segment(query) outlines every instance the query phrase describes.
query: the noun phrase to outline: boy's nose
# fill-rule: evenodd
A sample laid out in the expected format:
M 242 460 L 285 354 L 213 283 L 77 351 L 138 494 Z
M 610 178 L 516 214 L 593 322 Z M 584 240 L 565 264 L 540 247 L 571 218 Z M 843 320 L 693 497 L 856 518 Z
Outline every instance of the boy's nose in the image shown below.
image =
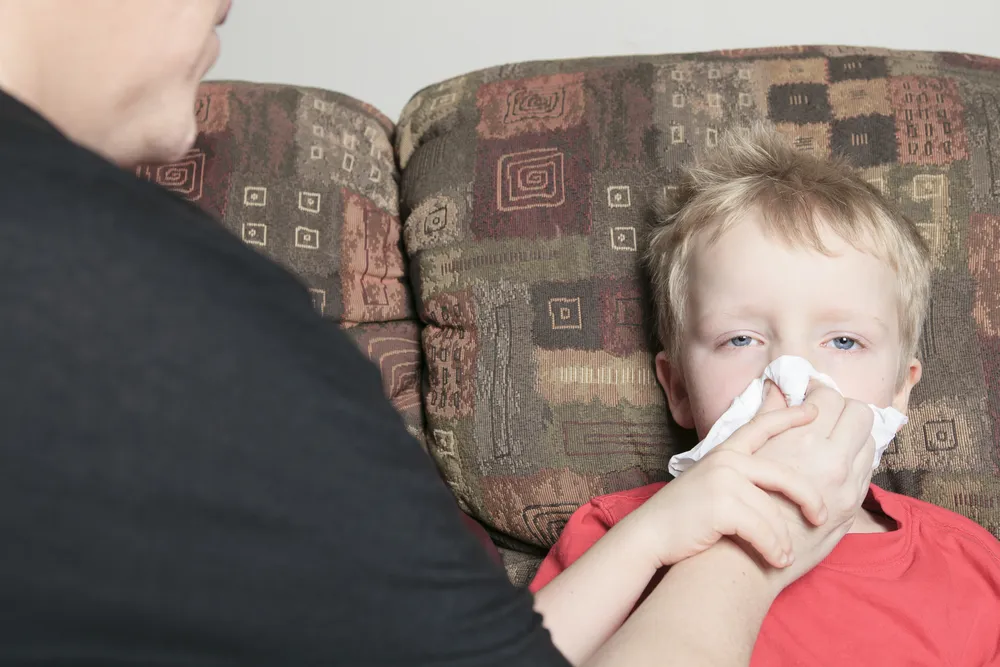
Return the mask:
M 806 359 L 813 367 L 816 367 L 816 361 L 813 357 L 812 351 L 805 346 L 781 344 L 773 346 L 769 360 L 769 364 L 781 356 L 793 356 Z

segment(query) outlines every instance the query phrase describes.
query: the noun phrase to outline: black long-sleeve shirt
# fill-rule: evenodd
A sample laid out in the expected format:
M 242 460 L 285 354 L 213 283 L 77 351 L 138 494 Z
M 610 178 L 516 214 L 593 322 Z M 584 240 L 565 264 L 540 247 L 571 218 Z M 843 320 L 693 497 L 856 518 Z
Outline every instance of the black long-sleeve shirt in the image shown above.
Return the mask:
M 72 143 L 42 118 L 7 95 L 0 94 L 0 665 L 207 665 L 212 664 L 509 666 L 564 665 L 524 592 L 514 589 L 461 524 L 455 503 L 383 395 L 377 372 L 334 325 L 315 314 L 308 294 L 289 273 L 249 249 L 201 211 Z

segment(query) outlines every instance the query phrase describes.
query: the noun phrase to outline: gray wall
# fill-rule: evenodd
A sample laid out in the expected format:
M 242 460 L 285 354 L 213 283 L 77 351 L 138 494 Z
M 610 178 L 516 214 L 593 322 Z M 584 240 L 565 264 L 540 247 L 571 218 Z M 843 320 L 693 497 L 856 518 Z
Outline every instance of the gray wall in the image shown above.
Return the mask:
M 414 0 L 236 0 L 228 24 L 222 28 L 223 54 L 209 78 L 291 83 L 336 90 L 363 99 L 396 120 L 407 99 L 421 87 L 470 70 L 524 60 L 639 53 L 670 53 L 791 44 L 849 44 L 919 50 L 950 50 L 1000 57 L 1000 0 L 687 0 Z

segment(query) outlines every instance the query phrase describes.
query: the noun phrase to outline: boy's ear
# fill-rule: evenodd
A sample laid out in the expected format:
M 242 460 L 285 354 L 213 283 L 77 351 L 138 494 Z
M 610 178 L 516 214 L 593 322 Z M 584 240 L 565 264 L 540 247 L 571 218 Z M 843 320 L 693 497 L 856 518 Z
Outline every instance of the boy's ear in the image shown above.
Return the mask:
M 657 378 L 666 396 L 669 409 L 676 423 L 683 428 L 694 429 L 694 423 L 689 396 L 684 378 L 679 365 L 672 365 L 665 351 L 661 351 L 656 355 L 655 362 Z
M 910 362 L 906 371 L 903 381 L 892 402 L 892 407 L 904 414 L 907 412 L 909 397 L 913 388 L 920 380 L 922 376 L 922 367 L 921 362 L 914 357 Z

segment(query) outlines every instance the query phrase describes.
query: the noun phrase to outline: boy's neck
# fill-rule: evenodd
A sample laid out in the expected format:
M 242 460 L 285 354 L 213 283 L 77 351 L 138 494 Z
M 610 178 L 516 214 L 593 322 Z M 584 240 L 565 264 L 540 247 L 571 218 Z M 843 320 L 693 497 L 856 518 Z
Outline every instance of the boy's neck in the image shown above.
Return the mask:
M 898 526 L 894 520 L 876 509 L 874 512 L 863 507 L 859 511 L 852 526 L 848 532 L 851 533 L 884 533 L 896 530 Z

